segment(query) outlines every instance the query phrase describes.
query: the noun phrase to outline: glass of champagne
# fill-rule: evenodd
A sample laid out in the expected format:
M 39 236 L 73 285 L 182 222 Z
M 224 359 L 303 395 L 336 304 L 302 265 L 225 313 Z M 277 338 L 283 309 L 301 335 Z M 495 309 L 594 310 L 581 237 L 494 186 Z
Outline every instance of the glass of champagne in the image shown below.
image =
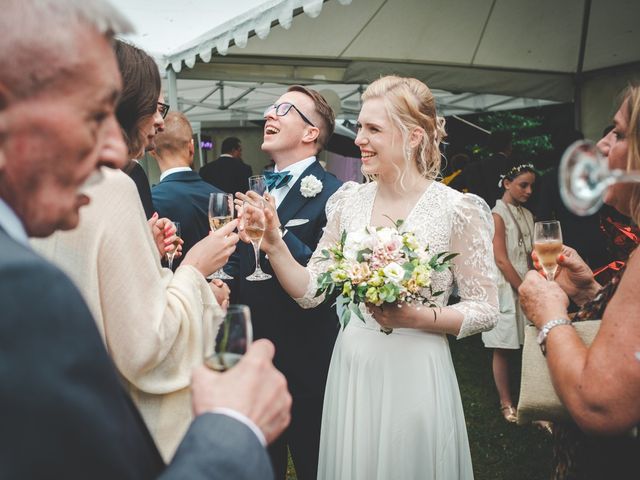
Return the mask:
M 557 258 L 562 249 L 562 235 L 559 221 L 541 221 L 534 224 L 534 248 L 548 280 L 551 281 L 554 279 L 557 268 Z
M 179 222 L 173 222 L 176 229 L 175 233 L 176 239 L 173 243 L 174 248 L 170 251 L 166 253 L 168 268 L 173 270 L 173 261 L 177 251 L 179 244 L 180 246 L 181 228 Z
M 222 193 L 210 193 L 208 214 L 210 227 L 213 232 L 232 221 L 234 213 L 234 203 L 232 194 Z M 224 280 L 233 279 L 233 277 L 225 273 L 222 268 L 221 268 L 209 276 L 208 279 L 222 279 Z
M 227 370 L 235 365 L 246 352 L 248 346 L 252 343 L 253 337 L 250 310 L 248 306 L 244 305 L 230 305 L 223 320 L 218 329 L 213 347 L 208 346 L 205 355 L 205 365 L 213 370 L 222 372 Z
M 564 153 L 559 166 L 559 172 L 560 194 L 566 206 L 575 214 L 584 216 L 593 214 L 598 211 L 603 202 L 603 195 L 609 186 L 618 183 L 640 182 L 640 171 L 609 170 L 607 160 L 599 151 L 595 143 L 587 140 L 579 140 L 568 147 Z
M 249 276 L 245 278 L 250 281 L 260 281 L 272 278 L 272 276 L 266 273 L 261 270 L 259 258 L 260 256 L 260 247 L 264 234 L 266 226 L 265 211 L 265 201 L 260 201 L 256 202 L 245 200 L 243 203 L 243 212 L 242 214 L 244 229 L 252 244 L 254 251 L 256 266 L 254 272 Z
M 253 191 L 257 193 L 262 196 L 267 189 L 266 184 L 266 177 L 263 175 L 256 175 L 249 177 L 249 190 Z

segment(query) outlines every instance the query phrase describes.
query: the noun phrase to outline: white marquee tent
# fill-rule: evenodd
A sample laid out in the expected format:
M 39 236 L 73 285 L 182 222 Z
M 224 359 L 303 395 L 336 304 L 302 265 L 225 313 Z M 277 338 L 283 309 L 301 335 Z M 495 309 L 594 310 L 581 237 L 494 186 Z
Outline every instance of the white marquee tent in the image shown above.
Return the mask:
M 610 116 L 613 97 L 628 80 L 640 77 L 640 0 L 224 0 L 193 0 L 173 1 L 116 0 L 116 4 L 137 24 L 140 34 L 131 40 L 157 55 L 166 72 L 170 101 L 196 119 L 219 118 L 243 120 L 259 116 L 263 107 L 282 92 L 282 84 L 300 83 L 323 86 L 335 91 L 346 117 L 358 109 L 358 89 L 384 73 L 417 76 L 437 91 L 440 109 L 449 114 L 508 107 L 537 105 L 545 101 L 575 102 L 580 123 L 588 135 L 595 136 Z

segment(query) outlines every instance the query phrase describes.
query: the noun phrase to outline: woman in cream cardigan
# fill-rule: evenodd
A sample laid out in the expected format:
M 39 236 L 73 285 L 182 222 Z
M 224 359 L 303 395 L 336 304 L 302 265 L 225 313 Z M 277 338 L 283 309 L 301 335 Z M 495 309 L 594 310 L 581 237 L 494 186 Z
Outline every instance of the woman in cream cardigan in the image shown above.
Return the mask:
M 69 274 L 85 297 L 111 356 L 165 459 L 171 458 L 192 417 L 188 387 L 192 369 L 203 362 L 205 344 L 212 344 L 215 329 L 223 314 L 220 304 L 228 297 L 228 290 L 208 284 L 205 277 L 225 264 L 239 237 L 232 233 L 236 221 L 202 240 L 191 249 L 175 273 L 161 267 L 159 249 L 149 227 L 134 182 L 123 172 L 104 168 L 101 172 L 103 180 L 85 189 L 92 202 L 80 211 L 81 218 L 79 228 L 33 242 L 35 248 Z M 118 43 L 116 52 L 123 79 L 123 92 L 116 111 L 132 159 L 141 154 L 164 123 L 157 104 L 160 93 L 160 78 L 154 61 L 147 54 L 132 46 Z M 167 228 L 168 235 L 173 235 L 173 229 Z

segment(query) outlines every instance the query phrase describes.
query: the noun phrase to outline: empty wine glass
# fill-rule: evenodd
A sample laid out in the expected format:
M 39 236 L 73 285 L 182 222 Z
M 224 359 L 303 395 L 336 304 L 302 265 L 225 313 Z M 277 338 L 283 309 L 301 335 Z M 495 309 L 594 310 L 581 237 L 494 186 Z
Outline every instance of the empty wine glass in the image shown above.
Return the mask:
M 536 222 L 534 226 L 534 248 L 544 271 L 546 275 L 547 280 L 553 280 L 557 269 L 557 258 L 562 249 L 562 237 L 560 221 L 544 221 Z
M 266 182 L 266 177 L 263 175 L 256 175 L 249 177 L 249 190 L 253 191 L 257 193 L 262 196 L 267 189 Z
M 622 170 L 609 170 L 607 160 L 599 151 L 596 144 L 588 140 L 580 140 L 569 146 L 562 156 L 559 169 L 559 181 L 560 193 L 564 203 L 575 214 L 583 216 L 590 215 L 598 211 L 603 202 L 603 195 L 607 188 L 616 183 L 635 182 L 640 182 L 640 172 L 630 172 Z
M 177 252 L 178 246 L 180 245 L 181 229 L 179 222 L 173 222 L 174 226 L 175 226 L 176 230 L 175 234 L 176 238 L 173 243 L 174 248 L 170 251 L 166 253 L 168 268 L 173 270 L 173 261 Z
M 210 227 L 212 231 L 215 231 L 233 220 L 234 206 L 233 195 L 225 193 L 210 193 L 208 214 Z M 225 273 L 222 268 L 221 268 L 209 276 L 208 279 L 222 279 L 224 280 L 233 279 L 233 277 Z
M 252 244 L 254 252 L 256 266 L 254 272 L 245 279 L 252 281 L 260 281 L 272 278 L 271 275 L 265 273 L 261 270 L 259 258 L 260 254 L 260 245 L 262 241 L 266 227 L 265 210 L 265 201 L 259 201 L 255 202 L 246 199 L 243 203 L 243 212 L 242 214 L 244 229 Z
M 206 345 L 205 352 L 205 365 L 215 371 L 225 371 L 234 366 L 241 358 L 245 354 L 248 347 L 252 342 L 252 328 L 250 310 L 248 306 L 244 305 L 230 305 L 223 320 L 218 329 L 214 345 Z

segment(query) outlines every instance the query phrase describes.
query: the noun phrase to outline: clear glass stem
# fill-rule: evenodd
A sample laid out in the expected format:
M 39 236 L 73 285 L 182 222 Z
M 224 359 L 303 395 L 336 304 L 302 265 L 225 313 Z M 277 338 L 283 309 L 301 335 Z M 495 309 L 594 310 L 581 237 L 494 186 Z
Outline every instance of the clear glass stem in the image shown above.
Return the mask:
M 167 253 L 167 259 L 168 267 L 171 271 L 172 269 L 173 262 L 175 254 L 176 253 Z
M 255 261 L 255 265 L 256 265 L 254 273 L 258 272 L 262 273 L 261 267 L 259 261 L 259 256 L 260 250 L 261 240 L 257 242 L 251 241 L 254 251 Z

